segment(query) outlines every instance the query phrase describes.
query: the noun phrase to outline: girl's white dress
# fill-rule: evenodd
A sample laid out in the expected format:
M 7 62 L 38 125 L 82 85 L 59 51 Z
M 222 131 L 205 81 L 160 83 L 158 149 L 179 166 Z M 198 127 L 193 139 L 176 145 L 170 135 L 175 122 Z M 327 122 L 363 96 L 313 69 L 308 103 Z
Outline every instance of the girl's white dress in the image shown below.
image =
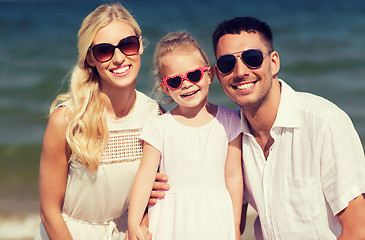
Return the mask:
M 159 200 L 155 206 L 149 208 L 149 227 L 154 240 L 205 240 L 231 240 L 235 239 L 233 210 L 231 198 L 225 184 L 225 166 L 227 154 L 228 144 L 241 133 L 239 116 L 232 110 L 222 106 L 218 106 L 218 111 L 215 118 L 203 127 L 189 127 L 177 122 L 169 112 L 150 120 L 142 130 L 141 138 L 161 152 L 160 172 L 167 174 L 169 178 L 168 182 L 171 187 L 163 200 Z
M 69 171 L 62 215 L 74 239 L 100 240 L 123 239 L 127 228 L 127 218 L 130 193 L 136 173 L 138 169 L 142 152 L 142 147 L 139 139 L 140 131 L 149 117 L 158 115 L 159 111 L 158 104 L 153 100 L 149 98 L 142 93 L 137 91 L 137 97 L 135 105 L 131 113 L 124 118 L 117 120 L 109 119 L 107 120 L 109 131 L 109 142 L 105 149 L 97 171 L 92 173 L 82 165 L 81 165 L 76 156 L 72 156 L 69 165 Z M 49 239 L 42 224 L 36 234 L 35 239 Z

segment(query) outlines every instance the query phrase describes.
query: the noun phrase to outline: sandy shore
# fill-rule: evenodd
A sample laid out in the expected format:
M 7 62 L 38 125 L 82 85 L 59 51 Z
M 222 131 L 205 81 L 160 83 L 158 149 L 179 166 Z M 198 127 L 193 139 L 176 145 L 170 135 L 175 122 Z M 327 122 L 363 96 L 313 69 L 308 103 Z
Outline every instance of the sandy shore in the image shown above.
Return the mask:
M 40 221 L 39 212 L 39 200 L 36 198 L 18 198 L 6 197 L 0 196 L 0 240 L 6 240 L 10 239 L 17 240 L 29 240 L 34 238 L 34 234 L 37 228 Z M 248 216 L 246 224 L 246 229 L 241 239 L 244 240 L 254 240 L 253 224 L 256 214 L 253 209 L 249 208 L 248 211 Z

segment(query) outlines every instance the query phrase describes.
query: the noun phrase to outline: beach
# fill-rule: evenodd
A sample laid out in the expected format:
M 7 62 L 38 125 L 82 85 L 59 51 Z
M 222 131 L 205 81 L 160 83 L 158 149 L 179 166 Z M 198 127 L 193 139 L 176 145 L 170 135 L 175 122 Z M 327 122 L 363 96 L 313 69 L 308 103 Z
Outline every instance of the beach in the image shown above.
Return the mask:
M 169 1 L 127 0 L 121 2 L 131 11 L 140 25 L 146 45 L 141 58 L 142 65 L 135 88 L 149 95 L 154 84 L 151 68 L 154 49 L 158 40 L 168 32 L 185 30 L 191 32 L 207 52 L 213 66 L 215 61 L 210 38 L 218 22 L 238 16 L 254 16 L 266 21 L 271 25 L 274 35 L 274 49 L 279 53 L 281 65 L 279 77 L 296 90 L 302 92 L 309 92 L 326 98 L 344 110 L 351 118 L 363 145 L 365 141 L 365 44 L 365 23 L 364 19 L 365 1 L 361 0 L 338 1 L 294 0 L 273 1 L 269 0 L 249 1 L 244 0 L 218 1 L 195 0 L 191 1 Z M 0 175 L 0 239 L 30 239 L 39 221 L 38 176 L 42 139 L 46 127 L 49 108 L 53 100 L 58 94 L 67 90 L 68 81 L 67 74 L 77 61 L 77 32 L 84 17 L 97 6 L 105 2 L 98 0 L 0 0 Z M 209 97 L 210 102 L 234 108 L 237 107 L 224 93 L 216 77 L 212 82 Z M 250 212 L 244 239 L 254 239 L 252 224 L 254 213 Z M 167 110 L 173 107 L 164 105 Z
M 7 199 L 0 199 L 0 206 L 8 206 L 8 210 L 1 208 L 0 215 L 0 240 L 8 240 L 12 239 L 23 240 L 30 240 L 34 238 L 35 231 L 37 230 L 40 221 L 39 212 L 39 203 L 38 198 L 30 199 L 25 199 L 21 200 L 18 198 Z M 256 238 L 254 236 L 253 223 L 257 215 L 255 211 L 249 206 L 245 232 L 240 239 L 245 240 L 253 240 Z

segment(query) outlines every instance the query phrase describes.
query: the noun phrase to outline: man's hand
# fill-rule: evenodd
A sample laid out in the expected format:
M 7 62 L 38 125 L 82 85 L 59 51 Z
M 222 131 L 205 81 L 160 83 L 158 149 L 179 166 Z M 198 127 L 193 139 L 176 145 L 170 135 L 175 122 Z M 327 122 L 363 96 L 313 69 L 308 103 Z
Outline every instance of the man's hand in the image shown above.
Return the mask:
M 158 173 L 156 175 L 156 180 L 153 186 L 153 189 L 150 196 L 149 203 L 150 205 L 154 205 L 157 203 L 157 199 L 160 198 L 164 198 L 165 194 L 164 190 L 165 191 L 166 191 L 170 189 L 170 185 L 167 183 L 168 179 L 167 175 L 166 174 Z

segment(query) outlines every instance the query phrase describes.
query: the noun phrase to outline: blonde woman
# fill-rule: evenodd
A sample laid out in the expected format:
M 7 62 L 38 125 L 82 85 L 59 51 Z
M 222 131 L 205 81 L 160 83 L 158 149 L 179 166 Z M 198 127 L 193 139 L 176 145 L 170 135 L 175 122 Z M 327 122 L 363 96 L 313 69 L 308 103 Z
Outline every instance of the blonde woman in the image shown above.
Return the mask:
M 127 211 L 129 195 L 142 153 L 142 147 L 138 139 L 141 128 L 149 117 L 158 115 L 159 108 L 156 102 L 135 89 L 136 79 L 140 69 L 140 56 L 143 51 L 141 31 L 131 14 L 121 4 L 101 5 L 85 18 L 80 29 L 78 46 L 79 52 L 78 62 L 71 75 L 69 92 L 59 95 L 52 105 L 50 112 L 50 117 L 44 136 L 40 165 L 40 189 L 41 223 L 35 239 L 123 239 L 127 226 Z

